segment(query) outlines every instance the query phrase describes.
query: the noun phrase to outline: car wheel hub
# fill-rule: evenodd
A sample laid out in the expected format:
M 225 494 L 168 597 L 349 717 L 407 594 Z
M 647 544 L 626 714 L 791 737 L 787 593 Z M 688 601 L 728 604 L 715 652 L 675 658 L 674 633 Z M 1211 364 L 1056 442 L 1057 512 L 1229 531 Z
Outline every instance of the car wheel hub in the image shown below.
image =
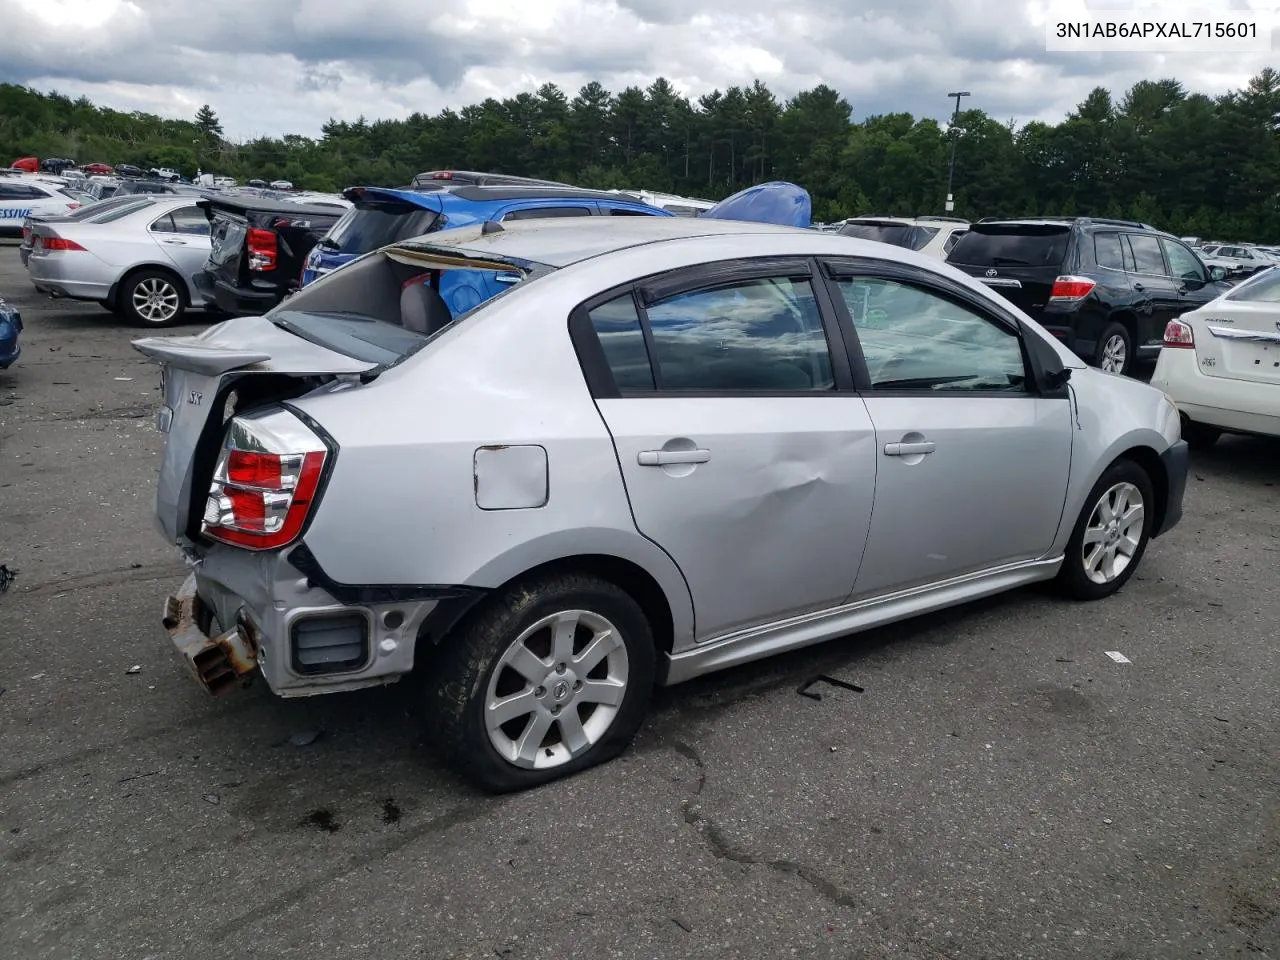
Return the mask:
M 1131 564 L 1141 543 L 1145 516 L 1145 506 L 1141 492 L 1134 484 L 1123 482 L 1114 485 L 1102 494 L 1091 512 L 1083 537 L 1081 559 L 1086 574 L 1091 581 L 1098 584 L 1107 584 L 1120 577 Z
M 569 610 L 543 617 L 526 629 L 509 645 L 492 672 L 484 703 L 484 723 L 491 745 L 509 764 L 528 769 L 543 769 L 563 765 L 591 750 L 611 727 L 625 695 L 630 669 L 625 645 L 617 628 L 602 615 L 583 610 Z

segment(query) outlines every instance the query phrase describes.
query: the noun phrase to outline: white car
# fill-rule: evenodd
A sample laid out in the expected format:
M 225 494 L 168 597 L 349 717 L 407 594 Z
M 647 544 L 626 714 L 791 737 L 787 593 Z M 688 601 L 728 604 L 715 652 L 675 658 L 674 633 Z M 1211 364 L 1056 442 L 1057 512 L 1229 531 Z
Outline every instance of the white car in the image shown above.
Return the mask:
M 845 220 L 836 231 L 842 235 L 882 242 L 909 249 L 939 260 L 945 260 L 954 246 L 969 228 L 969 222 L 962 219 L 936 216 L 924 216 L 912 218 L 880 216 L 863 216 Z
M 1202 307 L 1182 315 L 1168 324 L 1151 384 L 1166 393 L 1181 411 L 1183 437 L 1193 449 L 1210 447 L 1225 432 L 1280 437 L 1280 269 L 1273 267 L 1257 274 Z
M 270 182 L 269 187 L 270 189 L 288 191 L 293 189 L 293 185 L 291 181 L 280 179 L 282 180 L 274 180 Z
M 0 237 L 21 237 L 23 224 L 28 217 L 47 215 L 61 215 L 77 209 L 82 205 L 80 193 L 66 186 L 33 177 L 0 177 Z

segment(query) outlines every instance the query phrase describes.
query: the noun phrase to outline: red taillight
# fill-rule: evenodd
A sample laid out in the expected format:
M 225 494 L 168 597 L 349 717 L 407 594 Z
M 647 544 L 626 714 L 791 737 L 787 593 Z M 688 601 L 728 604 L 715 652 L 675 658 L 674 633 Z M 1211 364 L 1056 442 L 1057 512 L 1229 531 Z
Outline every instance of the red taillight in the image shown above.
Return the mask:
M 70 210 L 75 210 L 82 206 L 79 202 L 71 201 L 67 203 L 67 208 Z
M 276 269 L 278 262 L 278 255 L 277 236 L 273 231 L 257 228 L 249 228 L 247 235 L 246 242 L 249 255 L 249 268 L 253 271 L 264 272 Z
M 1067 275 L 1069 276 L 1059 276 L 1055 279 L 1050 294 L 1050 300 L 1060 302 L 1081 300 L 1092 292 L 1096 285 L 1095 281 L 1085 277 Z
M 453 179 L 453 172 L 448 171 L 433 172 L 431 179 L 442 180 L 449 180 Z
M 255 550 L 282 548 L 299 536 L 315 499 L 327 456 L 327 447 L 288 413 L 278 413 L 265 420 L 234 418 L 211 484 L 203 518 L 202 532 L 212 539 Z M 295 443 L 309 449 L 286 453 L 265 451 L 261 448 Z M 270 426 L 275 418 L 287 418 Z
M 1163 338 L 1163 348 L 1195 348 L 1193 328 L 1188 324 L 1176 319 L 1169 322 L 1166 326 Z
M 32 231 L 30 227 L 24 225 L 21 233 L 22 237 L 22 241 L 25 245 L 30 242 Z
M 39 247 L 48 252 L 55 251 L 86 251 L 84 247 L 75 241 L 59 237 L 43 237 L 37 236 L 34 246 Z

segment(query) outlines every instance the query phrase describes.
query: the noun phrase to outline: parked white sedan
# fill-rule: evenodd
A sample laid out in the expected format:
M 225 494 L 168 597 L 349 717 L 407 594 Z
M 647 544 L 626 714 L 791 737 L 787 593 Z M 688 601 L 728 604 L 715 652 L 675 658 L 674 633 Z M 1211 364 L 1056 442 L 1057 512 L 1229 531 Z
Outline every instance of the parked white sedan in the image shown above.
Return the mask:
M 1211 302 L 1168 323 L 1152 383 L 1172 399 L 1181 413 L 1183 437 L 1193 449 L 1211 446 L 1225 432 L 1280 437 L 1280 269 L 1273 267 L 1252 277 Z

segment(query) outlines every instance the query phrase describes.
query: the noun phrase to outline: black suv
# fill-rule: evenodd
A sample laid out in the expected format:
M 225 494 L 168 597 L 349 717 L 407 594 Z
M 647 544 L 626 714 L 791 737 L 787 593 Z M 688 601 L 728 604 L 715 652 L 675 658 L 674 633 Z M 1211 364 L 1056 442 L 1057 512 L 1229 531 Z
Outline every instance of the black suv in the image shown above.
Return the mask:
M 992 287 L 1041 324 L 1087 362 L 1114 373 L 1129 373 L 1135 359 L 1153 358 L 1159 353 L 1166 324 L 1180 314 L 1201 306 L 1229 289 L 1221 267 L 1208 268 L 1192 249 L 1174 237 L 1140 222 L 1089 218 L 1042 218 L 1014 220 L 983 220 L 973 224 L 948 255 L 948 263 Z

